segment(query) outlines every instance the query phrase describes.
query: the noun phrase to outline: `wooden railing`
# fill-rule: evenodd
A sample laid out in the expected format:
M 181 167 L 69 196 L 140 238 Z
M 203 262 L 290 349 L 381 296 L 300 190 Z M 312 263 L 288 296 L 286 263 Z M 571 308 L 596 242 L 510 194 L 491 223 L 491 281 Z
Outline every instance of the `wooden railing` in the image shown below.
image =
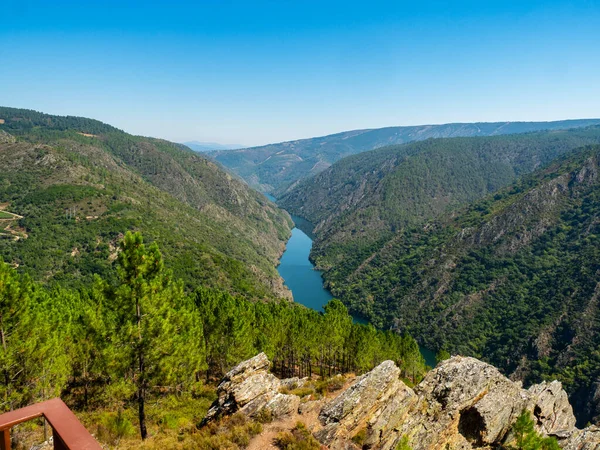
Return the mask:
M 57 398 L 5 413 L 0 416 L 0 450 L 11 450 L 10 429 L 17 424 L 41 417 L 45 418 L 52 428 L 53 432 L 53 441 L 54 449 L 61 450 L 101 450 L 101 447 L 62 400 Z

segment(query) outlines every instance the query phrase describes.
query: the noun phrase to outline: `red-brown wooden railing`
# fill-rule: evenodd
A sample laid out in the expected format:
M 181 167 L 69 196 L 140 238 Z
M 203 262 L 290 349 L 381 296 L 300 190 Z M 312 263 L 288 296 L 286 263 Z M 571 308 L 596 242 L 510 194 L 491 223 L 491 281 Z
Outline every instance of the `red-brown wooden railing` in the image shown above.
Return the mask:
M 101 447 L 62 400 L 57 398 L 5 413 L 0 416 L 0 450 L 11 450 L 10 429 L 17 424 L 41 417 L 45 418 L 52 428 L 54 449 L 61 450 L 101 450 Z

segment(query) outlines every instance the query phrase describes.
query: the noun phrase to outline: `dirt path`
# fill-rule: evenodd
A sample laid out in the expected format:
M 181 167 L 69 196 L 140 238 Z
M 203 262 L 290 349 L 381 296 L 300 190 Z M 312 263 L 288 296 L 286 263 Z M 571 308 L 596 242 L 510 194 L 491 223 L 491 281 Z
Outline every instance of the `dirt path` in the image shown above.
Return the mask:
M 264 425 L 262 433 L 253 438 L 246 449 L 250 450 L 275 449 L 279 448 L 274 445 L 274 441 L 278 434 L 284 432 L 290 432 L 295 426 L 298 421 L 304 423 L 309 430 L 314 431 L 320 427 L 318 418 L 320 407 L 316 406 L 311 411 L 301 415 L 297 413 L 285 417 Z
M 252 439 L 246 449 L 249 450 L 277 449 L 273 442 L 279 433 L 292 430 L 301 416 L 299 414 L 295 414 L 288 417 L 263 425 L 263 431 Z
M 246 449 L 248 450 L 279 449 L 274 445 L 274 441 L 278 434 L 284 432 L 289 432 L 295 427 L 297 422 L 303 422 L 307 429 L 313 433 L 323 427 L 318 420 L 319 413 L 323 405 L 347 389 L 356 378 L 353 376 L 346 380 L 342 388 L 333 392 L 327 394 L 324 400 L 312 402 L 315 405 L 303 414 L 295 413 L 263 425 L 263 431 L 252 439 Z M 328 448 L 322 445 L 322 448 Z
M 0 203 L 0 225 L 6 233 L 0 232 L 0 236 L 8 236 L 17 241 L 20 239 L 26 239 L 28 236 L 25 230 L 19 228 L 15 229 L 11 228 L 13 227 L 15 221 L 23 218 L 23 216 L 6 211 L 6 209 L 10 204 L 6 202 L 4 203 Z M 10 215 L 10 217 L 6 217 L 6 215 Z

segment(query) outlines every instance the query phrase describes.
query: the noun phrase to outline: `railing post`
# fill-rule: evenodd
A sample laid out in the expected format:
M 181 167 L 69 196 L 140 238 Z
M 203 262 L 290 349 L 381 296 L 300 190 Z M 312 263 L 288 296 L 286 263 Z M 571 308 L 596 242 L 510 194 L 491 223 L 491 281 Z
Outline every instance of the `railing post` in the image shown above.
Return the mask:
M 69 408 L 60 399 L 56 398 L 47 401 L 4 413 L 0 415 L 0 450 L 11 450 L 10 433 L 10 428 L 21 423 L 38 418 L 43 417 L 52 428 L 53 440 L 53 445 L 56 450 L 102 450 L 102 448 L 94 438 L 89 433 Z
M 69 450 L 68 448 L 57 433 L 55 431 L 53 427 L 53 446 L 55 450 Z
M 10 429 L 6 429 L 4 430 L 0 430 L 0 450 L 11 450 L 11 448 Z

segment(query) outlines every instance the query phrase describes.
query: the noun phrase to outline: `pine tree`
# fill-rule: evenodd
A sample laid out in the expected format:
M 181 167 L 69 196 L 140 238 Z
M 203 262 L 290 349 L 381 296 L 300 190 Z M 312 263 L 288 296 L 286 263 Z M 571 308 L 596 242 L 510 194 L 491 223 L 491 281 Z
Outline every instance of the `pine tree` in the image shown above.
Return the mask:
M 122 348 L 121 360 L 125 364 L 120 368 L 123 376 L 129 375 L 136 387 L 140 433 L 143 440 L 147 437 L 145 406 L 146 397 L 153 386 L 160 383 L 180 383 L 193 376 L 204 364 L 204 353 L 202 331 L 192 317 L 192 305 L 185 299 L 181 283 L 174 283 L 170 273 L 165 270 L 161 253 L 155 243 L 146 248 L 141 234 L 128 232 L 122 243 L 118 261 L 120 282 L 113 295 L 117 318 L 115 336 L 118 343 L 116 348 Z
M 254 317 L 254 309 L 251 303 L 244 299 L 231 296 L 230 294 L 211 290 L 199 289 L 196 293 L 196 304 L 203 322 L 207 358 L 210 370 L 207 374 L 221 376 L 230 368 L 241 361 L 250 357 L 255 353 L 254 343 L 255 339 L 255 333 L 253 329 Z
M 443 361 L 451 358 L 451 356 L 449 352 L 446 349 L 442 348 L 436 354 L 435 359 L 436 357 L 436 362 L 439 363 Z
M 515 423 L 512 428 L 516 446 L 511 448 L 518 450 L 561 450 L 555 438 L 549 437 L 542 437 L 535 431 L 534 422 L 529 411 L 524 410 Z
M 27 290 L 20 282 L 19 278 L 12 267 L 0 260 L 0 374 L 2 381 L 0 388 L 2 406 L 0 410 L 11 410 L 19 401 L 20 394 L 15 388 L 18 383 L 18 379 L 23 373 L 17 368 L 23 363 L 22 352 L 19 348 L 27 344 L 24 340 L 26 336 L 22 334 L 23 326 L 29 319 L 28 313 L 29 297 Z
M 345 343 L 350 333 L 352 325 L 352 319 L 343 303 L 336 299 L 332 299 L 324 308 L 325 311 L 323 323 L 323 344 L 324 356 L 328 363 L 328 375 L 331 376 L 332 372 L 332 364 L 337 366 L 337 360 L 339 360 Z

